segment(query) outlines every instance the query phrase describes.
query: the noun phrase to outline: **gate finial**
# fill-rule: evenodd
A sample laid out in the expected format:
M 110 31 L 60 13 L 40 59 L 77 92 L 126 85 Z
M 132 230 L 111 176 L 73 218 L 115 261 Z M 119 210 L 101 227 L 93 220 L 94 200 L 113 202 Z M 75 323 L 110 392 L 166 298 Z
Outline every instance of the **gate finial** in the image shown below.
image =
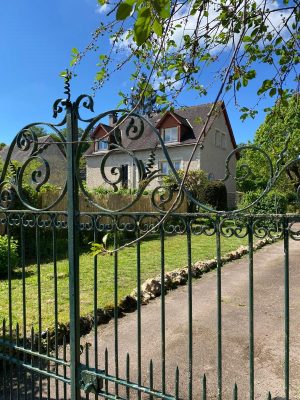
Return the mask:
M 72 77 L 72 74 L 67 68 L 66 73 L 64 79 L 64 94 L 68 95 L 67 96 L 66 102 L 70 102 L 71 96 L 70 85 L 70 81 Z

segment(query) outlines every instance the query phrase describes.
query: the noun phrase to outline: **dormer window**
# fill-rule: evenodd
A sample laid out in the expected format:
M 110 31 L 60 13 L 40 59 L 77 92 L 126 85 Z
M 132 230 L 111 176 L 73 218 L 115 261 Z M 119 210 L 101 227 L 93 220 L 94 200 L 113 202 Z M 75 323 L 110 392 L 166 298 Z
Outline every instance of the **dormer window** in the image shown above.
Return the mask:
M 169 143 L 178 142 L 178 127 L 173 127 L 169 128 L 164 128 L 163 131 L 163 138 L 165 143 Z
M 101 151 L 108 150 L 108 140 L 106 139 L 101 139 L 103 140 L 98 140 L 96 143 L 96 151 Z

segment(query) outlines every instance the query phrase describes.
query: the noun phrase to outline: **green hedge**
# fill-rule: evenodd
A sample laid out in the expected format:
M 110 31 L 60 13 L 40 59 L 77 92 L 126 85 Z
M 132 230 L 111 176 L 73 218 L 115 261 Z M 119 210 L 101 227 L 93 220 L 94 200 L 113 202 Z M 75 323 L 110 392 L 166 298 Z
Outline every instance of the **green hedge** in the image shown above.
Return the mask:
M 7 275 L 8 271 L 8 258 L 9 242 L 7 234 L 2 236 L 0 236 L 0 275 Z M 12 238 L 10 240 L 10 259 L 11 269 L 15 268 L 18 264 L 19 259 L 18 252 L 18 241 Z
M 272 191 L 263 196 L 263 198 L 256 204 L 249 209 L 249 212 L 257 214 L 283 214 L 287 212 L 288 200 L 286 194 L 276 191 Z M 239 204 L 239 208 L 241 209 L 251 204 L 258 199 L 261 194 L 261 191 L 249 191 L 243 195 L 241 202 Z
M 209 181 L 206 174 L 203 170 L 192 170 L 188 172 L 185 182 L 185 187 L 190 193 L 192 197 L 201 203 L 208 205 L 218 210 L 227 210 L 227 192 L 226 187 L 224 183 L 220 181 Z M 174 176 L 170 175 L 163 178 L 163 186 L 170 187 L 174 190 L 178 190 L 178 185 L 176 181 Z M 193 212 L 197 211 L 197 206 L 191 200 L 189 203 L 189 211 Z M 181 170 L 177 172 L 179 176 L 182 179 L 186 171 Z

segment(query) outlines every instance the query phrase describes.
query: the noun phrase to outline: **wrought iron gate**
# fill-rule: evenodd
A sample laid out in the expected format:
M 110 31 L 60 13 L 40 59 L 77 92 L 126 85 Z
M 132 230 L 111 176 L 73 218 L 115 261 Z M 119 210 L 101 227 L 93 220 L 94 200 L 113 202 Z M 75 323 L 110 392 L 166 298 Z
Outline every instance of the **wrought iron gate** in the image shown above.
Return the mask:
M 250 367 L 242 373 L 249 375 L 249 399 L 254 400 L 257 387 L 255 383 L 254 252 L 256 239 L 284 240 L 283 276 L 284 324 L 275 328 L 284 331 L 284 394 L 286 400 L 290 399 L 290 374 L 289 239 L 300 240 L 299 215 L 250 215 L 246 210 L 216 211 L 198 202 L 184 187 L 179 192 L 180 181 L 164 143 L 154 126 L 150 127 L 178 183 L 167 190 L 157 186 L 152 191 L 153 212 L 131 212 L 130 207 L 139 202 L 145 190 L 153 180 L 162 180 L 163 173 L 153 169 L 156 145 L 151 152 L 147 163 L 141 162 L 124 142 L 141 140 L 150 121 L 139 115 L 119 110 L 116 124 L 105 139 L 111 143 L 99 167 L 103 180 L 117 190 L 122 182 L 122 165 L 109 165 L 111 155 L 123 152 L 136 166 L 139 177 L 139 186 L 131 201 L 113 210 L 96 202 L 85 186 L 80 160 L 87 148 L 92 131 L 110 112 L 104 113 L 90 119 L 83 118 L 80 113 L 83 108 L 93 112 L 93 99 L 85 94 L 72 103 L 67 87 L 67 100 L 56 100 L 53 109 L 55 118 L 65 112 L 62 122 L 55 124 L 36 123 L 25 126 L 16 136 L 9 149 L 0 178 L 0 229 L 7 241 L 7 284 L 2 286 L 1 298 L 7 298 L 7 303 L 1 307 L 2 331 L 0 341 L 1 377 L 1 399 L 41 398 L 54 399 L 105 398 L 159 398 L 167 400 L 202 398 L 228 398 L 228 384 L 222 375 L 225 367 L 223 362 L 222 275 L 222 265 L 226 262 L 222 250 L 223 238 L 236 237 L 244 240 L 243 254 L 248 253 L 248 299 L 247 304 L 249 341 L 247 358 Z M 105 310 L 99 308 L 99 294 L 102 290 L 98 275 L 103 257 L 95 255 L 92 264 L 92 291 L 88 294 L 92 299 L 93 309 L 88 317 L 80 317 L 81 286 L 85 277 L 80 276 L 80 248 L 84 235 L 91 241 L 97 242 L 100 236 L 110 233 L 114 249 L 120 247 L 120 232 L 127 233 L 134 242 L 136 273 L 136 297 L 126 298 L 130 305 L 120 305 L 119 293 L 122 285 L 120 272 L 119 253 L 113 250 L 111 260 L 113 271 L 113 305 Z M 210 392 L 206 374 L 197 376 L 198 366 L 204 360 L 194 360 L 195 347 L 200 345 L 201 337 L 193 331 L 193 278 L 205 273 L 205 265 L 195 266 L 193 256 L 197 252 L 193 246 L 194 238 L 201 235 L 215 238 L 215 258 L 211 265 L 216 268 L 216 329 L 214 339 L 216 343 L 216 392 Z M 168 360 L 174 349 L 169 349 L 167 340 L 169 329 L 166 311 L 166 291 L 170 285 L 167 279 L 165 262 L 166 240 L 170 235 L 180 235 L 185 238 L 182 252 L 186 252 L 186 269 L 176 274 L 179 283 L 187 282 L 186 324 L 181 328 L 185 333 L 185 347 L 180 350 L 186 354 L 182 377 L 180 368 L 174 368 L 174 381 L 170 380 L 170 367 Z M 154 365 L 151 359 L 143 359 L 144 344 L 152 339 L 142 332 L 142 306 L 146 300 L 142 297 L 142 243 L 153 234 L 159 242 L 160 279 L 155 283 L 159 286 L 160 300 L 159 330 L 153 353 L 159 354 L 159 366 Z M 134 359 L 130 354 L 132 349 L 120 342 L 120 316 L 131 310 L 136 310 L 135 331 L 127 334 L 135 337 Z M 101 322 L 111 319 L 113 334 L 112 357 L 107 348 L 100 346 L 102 331 L 94 328 L 92 343 L 81 344 L 81 334 L 86 333 Z M 270 168 L 269 183 L 260 198 L 270 191 L 283 170 L 299 161 L 295 160 L 282 168 L 283 151 L 274 171 L 269 155 L 256 147 Z M 49 182 L 62 181 L 55 185 L 55 192 L 48 204 L 40 204 L 36 198 L 30 195 L 29 183 L 37 191 L 41 191 Z M 69 287 L 60 287 L 60 281 L 66 273 L 59 270 L 59 247 L 68 244 Z M 226 165 L 226 179 L 234 179 L 230 164 L 236 154 L 252 150 L 248 145 L 230 153 Z M 199 208 L 195 213 L 177 212 L 185 196 Z M 80 210 L 79 193 L 99 211 L 84 212 Z M 51 142 L 37 137 L 35 126 L 46 127 L 52 136 Z M 19 241 L 21 252 L 19 268 L 15 271 L 15 238 Z M 22 166 L 18 166 L 12 161 L 15 150 L 26 155 Z M 45 302 L 43 288 L 51 286 L 52 299 Z M 69 313 L 69 324 L 59 324 L 63 311 Z M 79 139 L 78 122 L 88 125 Z M 59 204 L 67 197 L 67 210 L 59 211 Z M 232 394 L 234 399 L 238 399 L 238 384 L 233 384 Z M 50 148 L 56 148 L 51 152 L 52 164 L 45 155 Z M 62 157 L 66 161 L 63 169 L 59 163 Z M 66 138 L 60 131 L 66 126 Z M 35 266 L 28 269 L 29 259 Z M 271 394 L 266 392 L 265 396 L 272 399 Z

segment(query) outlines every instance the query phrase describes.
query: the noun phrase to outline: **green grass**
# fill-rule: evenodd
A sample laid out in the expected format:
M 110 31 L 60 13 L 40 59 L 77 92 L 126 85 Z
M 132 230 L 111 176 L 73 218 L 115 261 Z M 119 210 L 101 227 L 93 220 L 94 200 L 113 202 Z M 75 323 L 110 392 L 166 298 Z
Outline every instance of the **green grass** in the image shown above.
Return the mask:
M 136 286 L 136 247 L 130 247 L 118 253 L 118 296 L 119 300 L 130 293 Z M 114 256 L 98 256 L 98 308 L 114 305 Z M 94 269 L 94 262 L 91 254 L 85 253 L 80 256 L 80 299 L 81 315 L 84 316 L 93 311 Z M 43 263 L 41 267 L 42 317 L 42 326 L 43 330 L 54 325 L 54 282 L 53 263 Z M 160 273 L 160 239 L 153 239 L 142 242 L 141 247 L 141 282 Z M 172 236 L 165 239 L 165 270 L 169 271 L 187 265 L 187 245 L 186 236 Z M 26 267 L 26 307 L 27 329 L 30 329 L 31 325 L 37 326 L 38 319 L 37 266 L 33 264 Z M 68 260 L 57 261 L 58 295 L 58 322 L 65 323 L 69 321 L 69 289 Z M 215 257 L 215 236 L 209 237 L 201 235 L 192 237 L 192 262 L 208 259 Z M 21 271 L 17 269 L 13 277 L 12 283 L 13 325 L 18 321 L 22 327 L 22 286 Z M 8 318 L 8 281 L 1 279 L 0 284 L 0 319 Z M 222 255 L 246 243 L 246 239 L 233 238 L 222 238 Z

